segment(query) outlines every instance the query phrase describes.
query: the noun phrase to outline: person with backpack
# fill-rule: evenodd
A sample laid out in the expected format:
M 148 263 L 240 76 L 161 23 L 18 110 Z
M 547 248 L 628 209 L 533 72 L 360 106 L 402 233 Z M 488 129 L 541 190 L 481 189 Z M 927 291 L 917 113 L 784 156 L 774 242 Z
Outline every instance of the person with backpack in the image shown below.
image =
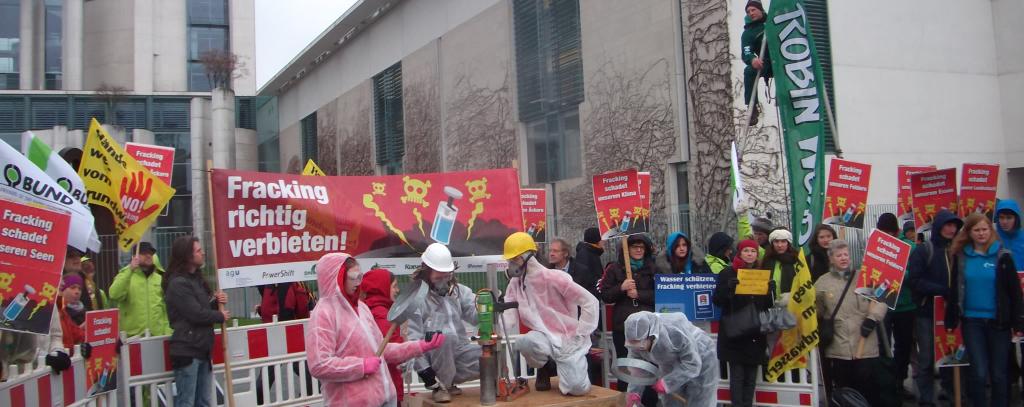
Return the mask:
M 961 324 L 964 343 L 970 364 L 968 371 L 968 394 L 973 405 L 1003 407 L 1009 404 L 1008 365 L 1004 359 L 1010 352 L 1011 329 L 1021 329 L 1024 325 L 1021 315 L 1022 294 L 1012 254 L 998 239 L 992 220 L 982 213 L 973 213 L 966 218 L 964 227 L 957 235 L 952 244 L 953 262 L 952 280 L 955 285 L 947 295 L 945 322 L 946 329 L 954 329 Z M 991 380 L 991 398 L 985 387 Z

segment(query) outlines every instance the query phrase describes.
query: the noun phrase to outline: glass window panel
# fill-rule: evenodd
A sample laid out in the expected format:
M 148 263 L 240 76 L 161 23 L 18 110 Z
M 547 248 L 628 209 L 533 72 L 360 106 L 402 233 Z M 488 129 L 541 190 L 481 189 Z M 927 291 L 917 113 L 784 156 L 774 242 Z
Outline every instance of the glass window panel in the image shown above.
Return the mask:
M 228 8 L 227 1 L 223 0 L 189 0 L 188 5 L 189 24 L 227 25 Z
M 226 27 L 207 27 L 193 26 L 189 28 L 190 36 L 190 59 L 195 61 L 199 60 L 203 53 L 210 50 L 228 50 L 228 31 Z
M 210 81 L 206 74 L 204 67 L 198 62 L 189 62 L 189 91 L 210 91 L 212 88 Z

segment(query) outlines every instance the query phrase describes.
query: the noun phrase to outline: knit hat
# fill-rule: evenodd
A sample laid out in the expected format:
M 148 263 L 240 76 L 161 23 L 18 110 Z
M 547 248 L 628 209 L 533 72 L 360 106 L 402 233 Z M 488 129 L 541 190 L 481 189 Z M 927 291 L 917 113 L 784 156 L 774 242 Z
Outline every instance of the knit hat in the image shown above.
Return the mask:
M 751 227 L 755 232 L 770 233 L 773 226 L 771 220 L 767 218 L 763 217 L 758 217 L 751 223 Z
M 708 245 L 708 249 L 709 253 L 717 257 L 721 258 L 725 251 L 731 247 L 734 241 L 729 235 L 723 232 L 716 232 L 709 238 Z
M 760 246 L 758 245 L 757 241 L 751 239 L 747 239 L 742 241 L 738 244 L 737 251 L 741 253 L 743 249 L 748 248 L 759 249 Z
M 751 0 L 746 3 L 744 10 L 745 10 L 751 7 L 755 7 L 761 11 L 763 14 L 765 11 L 761 2 L 762 1 L 755 0 Z
M 884 213 L 880 215 L 876 224 L 876 228 L 884 232 L 894 235 L 898 234 L 900 230 L 899 224 L 897 218 L 894 214 L 890 213 Z
M 902 233 L 904 234 L 910 231 L 916 230 L 915 226 L 914 221 L 907 221 L 903 223 Z
M 788 241 L 791 245 L 793 242 L 792 237 L 792 233 L 785 229 L 778 229 L 771 232 L 769 236 L 769 242 L 775 242 L 773 241 L 783 240 Z
M 80 288 L 84 285 L 82 277 L 77 274 L 68 274 L 63 276 L 62 280 L 61 289 L 65 289 L 74 285 L 78 285 Z
M 602 240 L 601 235 L 599 229 L 595 227 L 592 227 L 585 230 L 584 235 L 584 242 L 592 244 L 598 244 Z

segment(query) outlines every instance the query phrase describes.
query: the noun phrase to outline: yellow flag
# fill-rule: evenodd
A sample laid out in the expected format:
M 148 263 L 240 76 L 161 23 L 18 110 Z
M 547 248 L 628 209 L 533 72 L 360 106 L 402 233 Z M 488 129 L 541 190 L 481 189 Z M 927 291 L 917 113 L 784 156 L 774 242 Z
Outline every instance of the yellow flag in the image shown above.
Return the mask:
M 79 174 L 86 186 L 89 203 L 106 207 L 112 212 L 121 250 L 128 251 L 137 243 L 150 224 L 157 218 L 174 194 L 175 190 L 138 163 L 131 155 L 126 154 L 122 147 L 102 128 L 94 117 L 91 122 L 79 169 Z
M 303 170 L 301 175 L 321 176 L 325 176 L 325 174 L 315 163 L 312 159 L 309 159 L 306 164 Z
M 796 270 L 792 283 L 791 294 L 787 309 L 796 319 L 797 323 L 795 327 L 782 332 L 771 353 L 771 358 L 768 364 L 766 378 L 772 383 L 788 370 L 806 367 L 807 363 L 806 357 L 817 345 L 819 341 L 818 325 L 815 305 L 816 291 L 811 278 L 811 274 L 802 250 L 799 250 L 799 261 L 794 266 Z

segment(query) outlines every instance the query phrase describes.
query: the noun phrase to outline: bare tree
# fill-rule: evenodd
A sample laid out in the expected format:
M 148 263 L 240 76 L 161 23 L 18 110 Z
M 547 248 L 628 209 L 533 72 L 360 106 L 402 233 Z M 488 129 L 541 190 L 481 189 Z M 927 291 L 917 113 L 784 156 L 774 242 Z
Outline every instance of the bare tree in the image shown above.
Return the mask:
M 126 100 L 129 90 L 123 86 L 113 85 L 103 82 L 99 86 L 96 90 L 97 98 L 105 104 L 106 116 L 111 124 L 117 125 L 117 116 L 116 112 L 118 104 Z
M 428 78 L 420 81 L 404 83 L 403 94 L 403 110 L 405 145 L 403 161 L 404 172 L 415 173 L 438 172 L 442 171 L 440 133 L 440 107 L 437 81 Z
M 317 155 L 316 162 L 326 175 L 338 175 L 338 132 L 336 116 L 337 116 L 336 104 L 332 102 L 327 105 L 325 109 L 321 109 L 317 113 Z
M 502 168 L 511 167 L 518 151 L 512 114 L 512 104 L 507 71 L 501 85 L 495 88 L 473 83 L 470 75 L 464 72 L 456 76 L 453 86 L 453 97 L 448 105 L 446 124 L 447 128 L 446 151 L 451 152 L 448 156 L 448 169 L 452 171 L 491 168 Z
M 200 55 L 199 61 L 203 66 L 207 77 L 213 89 L 220 88 L 231 89 L 233 79 L 239 76 L 239 70 L 241 66 L 237 56 L 230 51 L 218 49 L 212 49 L 204 52 Z
M 352 121 L 339 127 L 339 139 L 340 159 L 337 170 L 337 175 L 374 175 L 374 169 L 371 159 L 371 143 L 373 139 L 370 130 L 370 110 L 368 106 L 362 105 L 348 118 Z

